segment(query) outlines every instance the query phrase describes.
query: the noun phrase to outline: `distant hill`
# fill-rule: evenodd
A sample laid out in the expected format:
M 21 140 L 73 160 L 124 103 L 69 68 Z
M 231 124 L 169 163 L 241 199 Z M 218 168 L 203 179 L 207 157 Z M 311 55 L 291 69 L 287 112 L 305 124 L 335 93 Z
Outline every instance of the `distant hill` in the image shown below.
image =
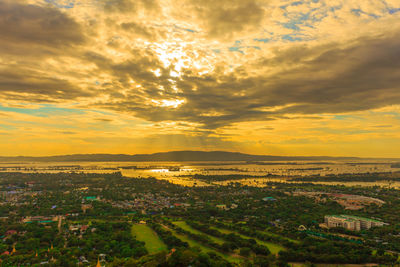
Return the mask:
M 165 152 L 150 154 L 138 154 L 134 155 L 120 154 L 83 154 L 65 155 L 41 157 L 28 157 L 24 156 L 12 157 L 0 157 L 0 162 L 72 162 L 85 161 L 100 162 L 135 161 L 139 162 L 148 161 L 175 161 L 179 162 L 186 161 L 295 161 L 310 160 L 314 161 L 329 160 L 359 160 L 363 158 L 351 157 L 336 157 L 318 156 L 314 157 L 288 156 L 255 155 L 246 154 L 237 152 L 215 151 L 205 152 L 207 151 L 175 151 L 171 152 Z

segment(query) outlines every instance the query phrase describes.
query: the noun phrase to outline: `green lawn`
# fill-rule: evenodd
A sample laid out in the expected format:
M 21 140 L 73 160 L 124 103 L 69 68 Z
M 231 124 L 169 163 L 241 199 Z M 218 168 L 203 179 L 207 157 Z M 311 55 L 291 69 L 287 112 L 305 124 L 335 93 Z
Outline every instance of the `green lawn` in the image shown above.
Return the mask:
M 175 221 L 172 223 L 183 229 L 194 234 L 200 235 L 204 235 L 208 237 L 214 242 L 218 244 L 223 244 L 225 241 L 223 239 L 210 235 L 207 234 L 198 230 L 193 228 L 190 226 L 184 221 Z
M 282 246 L 278 244 L 273 243 L 260 240 L 259 239 L 243 235 L 237 232 L 230 230 L 221 228 L 213 227 L 212 228 L 216 229 L 225 234 L 234 233 L 246 239 L 253 239 L 258 243 L 267 247 L 269 247 L 268 248 L 272 254 L 277 254 L 281 251 L 286 249 Z
M 168 228 L 168 230 L 172 232 L 174 236 L 175 236 L 181 240 L 188 243 L 190 247 L 199 247 L 202 251 L 206 253 L 209 252 L 213 252 L 230 262 L 238 263 L 242 261 L 242 259 L 240 258 L 229 255 L 223 254 L 218 251 L 217 251 L 214 249 L 206 246 L 196 241 L 185 235 L 177 233 L 177 232 L 172 229 Z
M 133 236 L 137 239 L 137 240 L 145 242 L 145 247 L 150 254 L 156 253 L 162 251 L 167 250 L 167 247 L 153 230 L 149 227 L 143 224 L 134 224 L 131 231 Z
M 298 244 L 300 243 L 300 241 L 293 239 L 277 234 L 266 231 L 257 231 L 257 232 L 271 236 L 280 237 L 285 239 L 291 242 Z
M 265 231 L 256 231 L 259 233 L 265 234 L 271 236 L 280 237 L 285 239 L 291 242 L 298 244 L 300 244 L 300 241 L 298 240 L 292 239 L 285 236 L 270 232 L 266 229 Z M 224 224 L 227 226 L 229 226 L 229 224 L 225 223 Z M 220 223 L 223 223 L 223 222 L 220 221 Z M 223 232 L 222 230 L 221 232 Z M 228 231 L 229 233 L 229 230 Z
M 233 233 L 237 234 L 243 238 L 248 239 L 253 239 L 258 243 L 265 246 L 269 249 L 272 254 L 277 254 L 281 251 L 286 249 L 281 245 L 265 241 L 260 240 L 252 237 L 246 236 L 231 230 L 221 228 L 213 227 L 211 227 L 218 230 L 221 232 L 226 234 Z M 223 239 L 210 235 L 209 235 L 191 227 L 184 221 L 174 221 L 173 223 L 183 229 L 187 231 L 191 232 L 195 234 L 200 234 L 208 236 L 211 240 L 215 242 L 215 243 L 222 244 L 225 242 Z M 191 243 L 185 240 L 186 242 Z

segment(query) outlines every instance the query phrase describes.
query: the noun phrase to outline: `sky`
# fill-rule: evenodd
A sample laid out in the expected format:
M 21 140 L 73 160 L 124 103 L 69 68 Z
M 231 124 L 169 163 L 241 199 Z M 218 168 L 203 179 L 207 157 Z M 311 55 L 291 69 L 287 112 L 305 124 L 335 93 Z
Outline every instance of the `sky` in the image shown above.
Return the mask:
M 119 153 L 130 154 L 180 150 L 221 150 L 273 155 L 310 155 L 380 157 L 400 157 L 400 1 L 396 0 L 212 0 L 0 0 L 0 156 L 28 155 L 35 156 L 86 153 Z

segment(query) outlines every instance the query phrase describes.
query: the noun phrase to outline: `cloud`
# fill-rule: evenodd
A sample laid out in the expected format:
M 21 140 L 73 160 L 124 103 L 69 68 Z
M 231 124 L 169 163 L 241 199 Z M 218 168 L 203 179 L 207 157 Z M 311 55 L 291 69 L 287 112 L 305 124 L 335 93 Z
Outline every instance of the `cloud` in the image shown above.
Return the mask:
M 133 22 L 125 22 L 120 25 L 120 26 L 123 30 L 127 32 L 132 34 L 133 36 L 140 37 L 147 39 L 152 41 L 160 38 L 165 37 L 165 36 L 164 32 L 159 30 L 155 27 L 153 26 L 149 26 L 141 23 Z
M 313 47 L 302 47 L 302 53 L 294 56 L 296 60 L 292 62 L 293 56 L 299 48 L 291 48 L 271 59 L 260 62 L 260 66 L 278 62 L 287 63 L 285 70 L 273 75 L 280 78 L 266 82 L 266 88 L 270 88 L 269 93 L 273 95 L 275 99 L 281 101 L 281 104 L 298 103 L 298 105 L 286 108 L 281 112 L 294 113 L 337 113 L 371 109 L 400 103 L 400 95 L 399 86 L 400 78 L 398 70 L 400 66 L 399 62 L 393 59 L 398 57 L 400 53 L 400 40 L 397 36 L 400 30 L 396 30 L 380 36 L 360 37 L 352 41 L 350 45 L 335 43 Z
M 68 131 L 57 131 L 57 133 L 65 135 L 73 135 L 78 134 L 76 132 Z
M 89 97 L 93 95 L 93 92 L 88 92 L 66 80 L 50 77 L 38 72 L 32 70 L 15 67 L 13 68 L 0 68 L 0 95 L 9 100 L 16 100 L 25 101 L 28 99 L 32 102 L 58 102 L 81 97 Z
M 149 11 L 153 10 L 157 10 L 159 9 L 159 5 L 157 0 L 102 0 L 102 1 L 104 5 L 104 10 L 107 12 L 116 13 L 114 12 L 121 13 L 135 13 L 139 11 L 140 9 L 144 9 Z
M 279 126 L 270 126 L 281 120 L 315 119 L 319 124 L 324 114 L 352 113 L 400 104 L 400 38 L 400 29 L 395 26 L 400 14 L 390 11 L 396 8 L 394 0 L 387 4 L 353 1 L 341 1 L 335 5 L 320 1 L 310 1 L 299 4 L 288 1 L 284 8 L 278 0 L 240 0 L 201 1 L 187 0 L 141 1 L 125 0 L 75 1 L 73 6 L 66 8 L 36 0 L 18 1 L 2 0 L 0 4 L 0 102 L 11 104 L 31 104 L 47 102 L 87 110 L 100 110 L 129 117 L 153 125 L 145 130 L 179 129 L 179 134 L 227 137 L 221 130 L 234 125 L 242 125 L 246 122 L 259 124 L 263 132 L 279 130 Z M 96 127 L 110 127 L 119 123 L 115 118 L 100 118 L 87 120 L 96 123 Z M 379 15 L 375 17 L 354 15 L 353 8 Z
M 142 84 L 140 91 L 135 87 L 124 96 L 116 97 L 112 103 L 97 103 L 98 106 L 124 112 L 131 112 L 136 116 L 152 121 L 176 120 L 201 123 L 207 128 L 216 128 L 236 122 L 251 120 L 273 120 L 285 117 L 286 114 L 310 114 L 350 112 L 377 108 L 400 103 L 400 77 L 399 73 L 400 61 L 394 60 L 400 53 L 400 40 L 397 36 L 400 31 L 396 30 L 381 35 L 355 38 L 350 44 L 333 42 L 317 45 L 297 45 L 282 49 L 276 48 L 271 56 L 263 58 L 230 71 L 225 67 L 217 68 L 211 73 L 204 75 L 188 71 L 179 78 L 172 78 L 167 75 L 168 71 L 155 58 L 145 57 L 116 64 L 109 62 L 104 65 L 99 64 L 99 68 L 106 69 L 122 84 L 126 84 L 130 78 Z M 146 99 L 184 99 L 184 103 L 176 108 L 171 108 L 146 104 Z M 160 68 L 164 74 L 157 78 L 149 69 Z M 177 93 L 171 89 L 174 83 L 180 89 Z M 249 73 L 254 69 L 258 71 L 254 74 Z M 158 87 L 163 86 L 163 91 Z
M 5 99 L 22 100 L 28 96 L 32 97 L 31 101 L 53 101 L 58 102 L 82 99 L 81 107 L 107 109 L 132 115 L 152 122 L 175 121 L 197 123 L 206 129 L 214 129 L 242 121 L 270 121 L 287 117 L 287 114 L 311 114 L 348 112 L 371 109 L 399 103 L 399 61 L 393 59 L 399 56 L 400 41 L 397 37 L 400 31 L 396 28 L 374 36 L 357 36 L 348 42 L 333 41 L 302 43 L 283 46 L 270 44 L 268 52 L 257 50 L 251 59 L 235 65 L 229 59 L 211 57 L 206 49 L 189 44 L 185 49 L 164 50 L 163 44 L 131 42 L 129 38 L 143 37 L 148 40 L 160 40 L 173 37 L 157 32 L 158 28 L 135 19 L 113 17 L 113 27 L 106 23 L 98 29 L 102 32 L 92 36 L 87 41 L 90 46 L 83 43 L 85 39 L 81 25 L 66 13 L 47 6 L 29 5 L 8 1 L 0 4 L 0 13 L 5 14 L 0 20 L 1 29 L 14 20 L 13 26 L 5 31 L 6 39 L 27 47 L 39 45 L 55 49 L 55 54 L 49 56 L 55 68 L 48 69 L 34 61 L 0 67 L 0 91 Z M 241 1 L 219 1 L 213 4 L 209 1 L 188 1 L 183 5 L 195 14 L 198 22 L 203 26 L 209 36 L 227 36 L 258 28 L 265 15 L 266 3 L 253 0 Z M 101 2 L 107 12 L 123 12 L 159 8 L 159 3 L 154 1 L 109 0 Z M 205 64 L 213 65 L 204 71 L 193 68 L 198 61 L 190 58 L 198 53 L 199 60 L 206 58 Z M 80 45 L 76 52 L 67 54 L 69 59 L 61 59 L 57 53 L 65 52 L 64 47 L 70 47 Z M 129 35 L 108 33 L 116 24 Z M 110 45 L 107 40 L 115 38 L 117 44 Z M 171 72 L 180 73 L 172 77 Z M 111 20 L 106 16 L 104 23 Z
M 18 1 L 10 1 L 6 0 L 0 2 L 0 30 L 2 39 L 0 49 L 4 50 L 6 49 L 16 50 L 31 46 L 43 46 L 49 48 L 60 48 L 72 45 L 81 44 L 85 41 L 85 36 L 83 35 L 81 25 L 77 23 L 74 19 L 54 8 L 47 6 L 43 6 L 24 4 Z
M 231 37 L 236 33 L 242 33 L 245 31 L 259 29 L 260 27 L 260 23 L 263 19 L 266 12 L 259 1 L 253 0 L 221 0 L 217 1 L 207 0 L 200 1 L 192 0 L 188 0 L 187 5 L 191 8 L 199 22 L 200 26 L 205 30 L 207 35 L 212 38 L 222 39 L 225 37 Z

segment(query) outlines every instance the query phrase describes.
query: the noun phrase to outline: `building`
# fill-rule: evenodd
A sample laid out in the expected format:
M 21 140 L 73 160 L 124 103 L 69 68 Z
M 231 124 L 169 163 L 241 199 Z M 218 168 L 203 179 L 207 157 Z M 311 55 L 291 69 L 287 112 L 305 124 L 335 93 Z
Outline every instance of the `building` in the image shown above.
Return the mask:
M 91 209 L 93 208 L 92 204 L 83 204 L 82 203 L 81 208 L 84 214 L 85 212 L 86 214 L 86 210 Z
M 329 229 L 330 228 L 341 227 L 350 230 L 354 230 L 358 231 L 361 230 L 361 226 L 359 221 L 354 221 L 356 220 L 349 219 L 341 215 L 337 216 L 338 215 L 334 215 L 332 216 L 329 215 L 325 216 L 325 223 Z
M 272 197 L 264 197 L 262 200 L 266 202 L 271 201 L 276 201 L 276 199 Z
M 355 216 L 347 215 L 326 215 L 325 218 L 325 223 L 328 228 L 341 227 L 345 228 L 345 229 L 357 231 L 366 229 L 370 229 L 372 227 L 380 227 L 387 224 L 381 221 L 376 220 L 372 219 Z
M 99 197 L 93 196 L 86 196 L 84 199 L 84 200 L 89 201 L 95 201 L 99 200 Z
M 216 208 L 223 210 L 229 210 L 229 208 L 224 204 L 218 204 L 220 205 L 216 205 Z
M 310 197 L 314 198 L 317 202 L 325 202 L 328 198 L 335 201 L 346 209 L 351 210 L 358 210 L 363 208 L 369 205 L 376 205 L 380 207 L 385 204 L 385 201 L 375 198 L 359 195 L 354 195 L 334 193 L 320 192 L 310 191 L 312 192 L 304 191 L 296 191 L 291 194 L 294 196 L 303 196 Z
M 5 234 L 6 236 L 10 236 L 18 234 L 17 230 L 8 230 Z

